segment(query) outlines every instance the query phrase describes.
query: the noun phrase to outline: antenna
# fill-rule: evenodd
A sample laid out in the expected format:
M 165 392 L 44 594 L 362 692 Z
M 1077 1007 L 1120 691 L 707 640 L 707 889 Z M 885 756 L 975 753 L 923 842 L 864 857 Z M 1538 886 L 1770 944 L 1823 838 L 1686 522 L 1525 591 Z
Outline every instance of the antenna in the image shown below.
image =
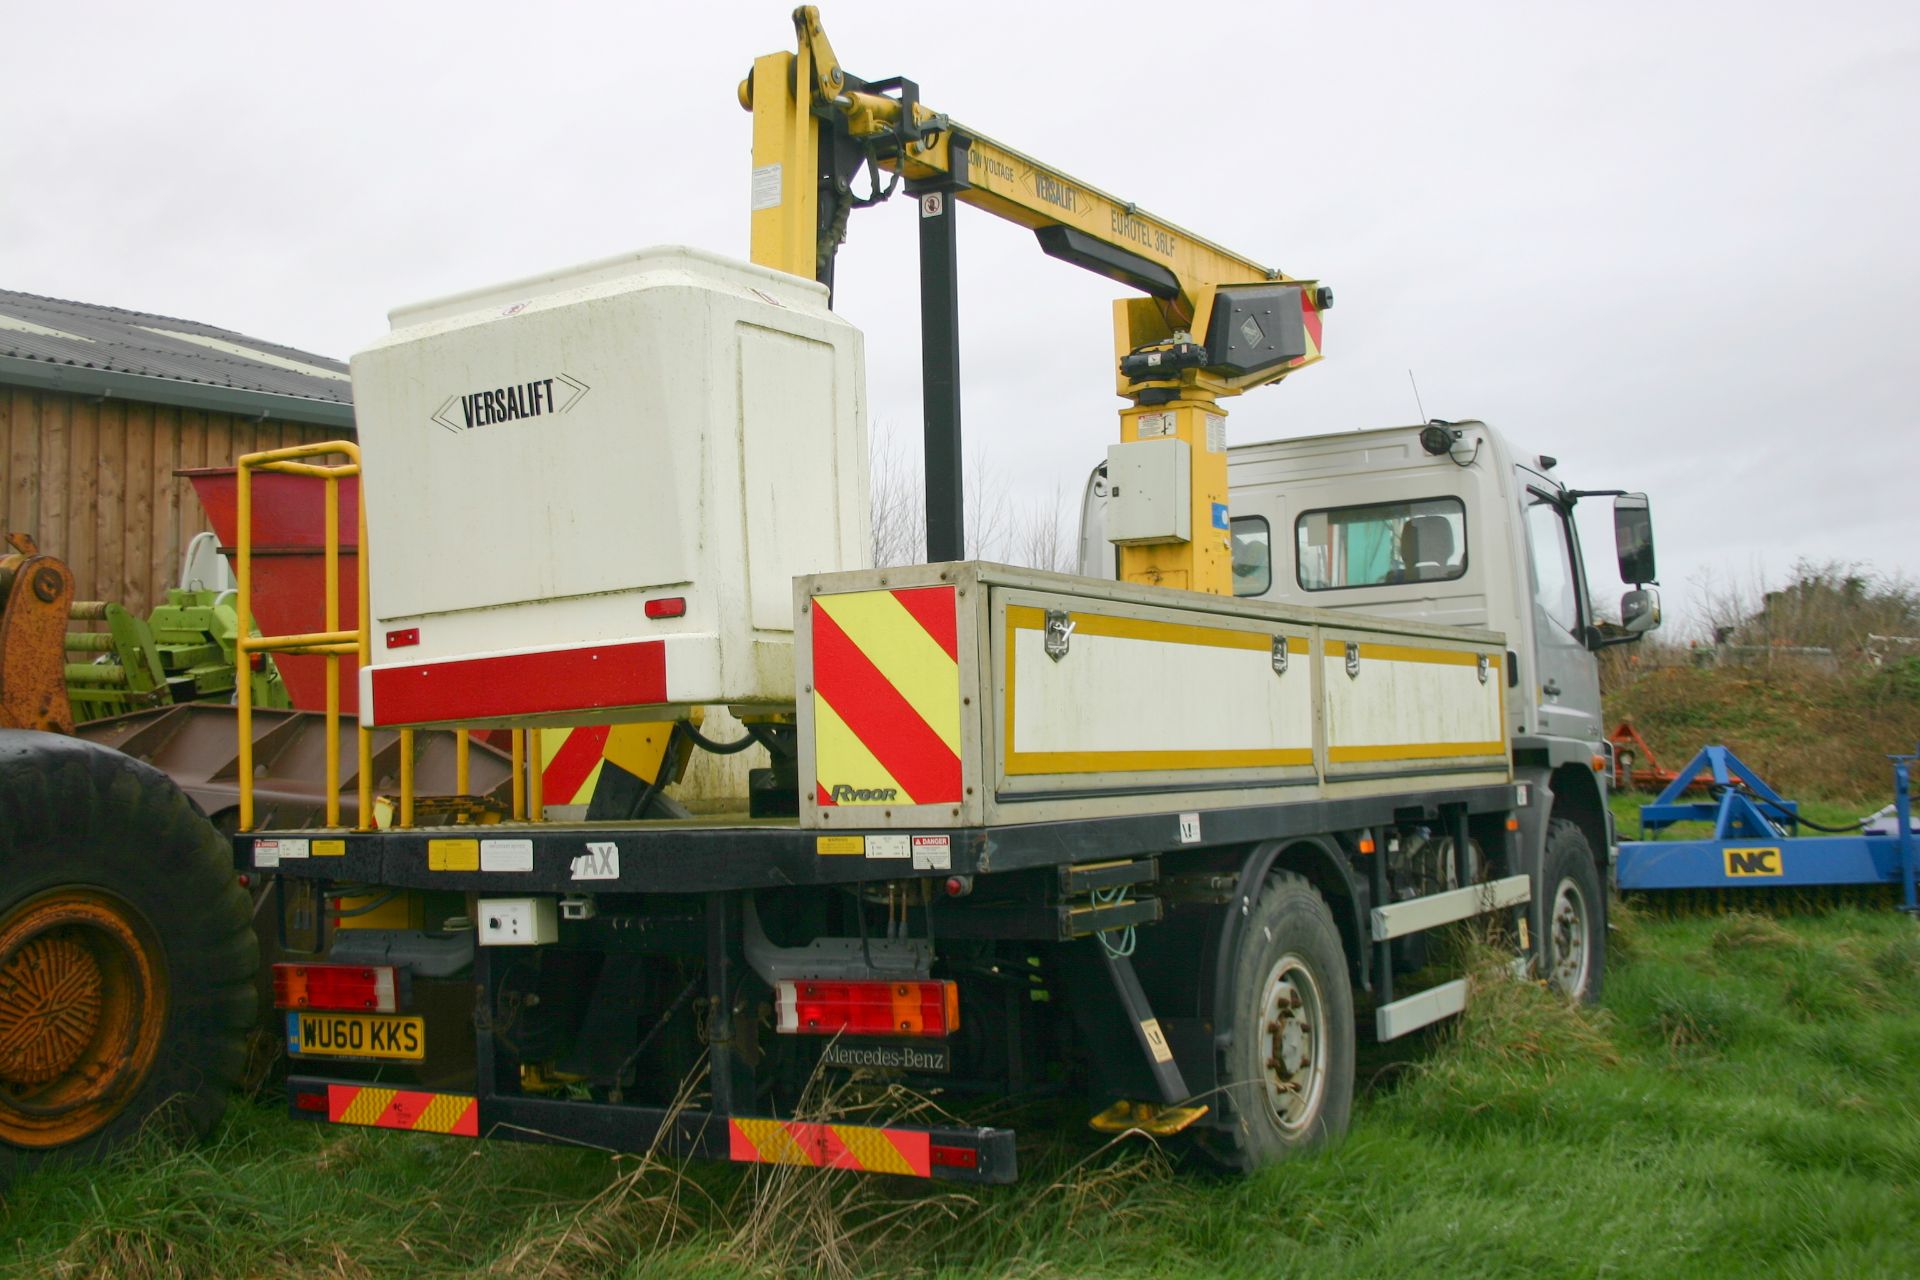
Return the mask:
M 1419 413 L 1419 421 L 1423 423 L 1428 421 L 1421 401 L 1413 371 L 1409 367 L 1408 374 L 1416 400 L 1416 406 Z

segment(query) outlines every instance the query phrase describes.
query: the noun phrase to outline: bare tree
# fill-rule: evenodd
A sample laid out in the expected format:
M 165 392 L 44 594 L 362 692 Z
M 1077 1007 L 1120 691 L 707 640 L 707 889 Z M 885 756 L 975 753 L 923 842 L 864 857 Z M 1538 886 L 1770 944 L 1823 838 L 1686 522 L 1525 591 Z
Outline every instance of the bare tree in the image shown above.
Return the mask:
M 1061 486 L 1057 482 L 1049 498 L 1035 500 L 1023 509 L 1015 523 L 1015 537 L 1010 557 L 1013 562 L 1038 569 L 1069 573 L 1076 569 L 1077 550 L 1075 546 L 1077 530 L 1069 519 L 1067 506 Z
M 1075 532 L 1061 488 L 1056 485 L 1051 498 L 1018 503 L 1002 470 L 981 454 L 967 462 L 964 498 L 967 556 L 971 558 L 1064 572 L 1073 569 Z M 881 568 L 926 562 L 925 489 L 922 473 L 915 460 L 908 457 L 897 432 L 879 426 L 873 433 L 870 472 L 873 565 Z
M 872 555 L 875 568 L 923 563 L 925 559 L 924 487 L 920 468 L 915 461 L 905 457 L 898 434 L 883 426 L 877 426 L 872 437 L 870 461 L 870 502 Z
M 1856 562 L 1833 560 L 1820 562 L 1797 560 L 1782 585 L 1773 586 L 1757 568 L 1744 578 L 1732 575 L 1722 579 L 1706 572 L 1695 579 L 1695 593 L 1710 643 L 1761 650 L 1790 649 L 1824 649 L 1846 658 L 1869 649 L 1875 638 L 1920 633 L 1920 587 L 1899 574 L 1882 575 Z
M 1014 538 L 1017 514 L 1005 479 L 998 466 L 977 454 L 967 465 L 964 501 L 967 552 L 970 558 L 1000 562 L 1010 561 L 1010 544 Z

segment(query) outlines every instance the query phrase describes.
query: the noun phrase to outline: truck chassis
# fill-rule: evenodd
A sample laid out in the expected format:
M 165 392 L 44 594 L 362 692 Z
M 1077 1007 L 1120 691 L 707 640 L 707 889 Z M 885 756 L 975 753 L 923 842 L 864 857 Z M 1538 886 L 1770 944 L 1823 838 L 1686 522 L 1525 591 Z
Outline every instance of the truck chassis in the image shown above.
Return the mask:
M 1422 930 L 1525 904 L 1528 877 L 1493 875 L 1516 866 L 1514 811 L 1528 802 L 1525 786 L 1505 785 L 1209 810 L 1202 817 L 1203 840 L 1182 842 L 1182 814 L 1164 813 L 920 832 L 950 841 L 951 866 L 936 870 L 819 855 L 820 834 L 783 823 L 533 823 L 378 832 L 307 831 L 237 835 L 238 866 L 327 894 L 349 885 L 461 895 L 484 911 L 490 894 L 578 895 L 577 861 L 597 849 L 593 917 L 559 922 L 558 949 L 674 958 L 697 965 L 709 1099 L 698 1109 L 658 1095 L 650 1105 L 538 1093 L 493 1023 L 520 953 L 504 947 L 473 946 L 470 985 L 476 1051 L 469 1085 L 459 1088 L 393 1086 L 383 1069 L 354 1064 L 288 1079 L 292 1114 L 334 1122 L 758 1162 L 821 1165 L 964 1181 L 1009 1182 L 1018 1173 L 1012 1130 L 997 1128 L 846 1125 L 795 1119 L 770 1095 L 766 1053 L 751 1048 L 757 985 L 747 952 L 749 905 L 760 890 L 790 902 L 850 888 L 925 883 L 925 925 L 934 944 L 1009 945 L 1071 953 L 1076 978 L 1104 968 L 1106 992 L 1070 984 L 1069 1004 L 1112 1092 L 1150 1100 L 1130 1113 L 1145 1118 L 1197 1099 L 1213 1127 L 1233 1124 L 1246 1102 L 1222 1067 L 1232 1036 L 1231 971 L 1242 944 L 1236 930 L 1275 873 L 1303 875 L 1333 912 L 1354 988 L 1372 993 L 1377 1037 L 1391 1038 L 1459 1010 L 1463 979 L 1394 1000 L 1394 970 L 1407 968 Z M 1412 896 L 1390 884 L 1389 833 L 1418 827 L 1448 832 L 1454 850 L 1478 849 L 1486 865 L 1453 867 L 1454 890 Z M 480 837 L 529 843 L 531 872 L 446 871 L 448 845 L 464 848 Z M 1131 926 L 1142 927 L 1142 945 L 1130 956 L 1100 942 Z M 1134 892 L 1110 905 L 1094 905 L 1091 889 L 1125 884 Z M 1163 1036 L 1170 1055 L 1158 1061 L 1151 1040 Z M 1171 947 L 1146 940 L 1164 932 L 1180 936 Z M 1168 989 L 1185 988 L 1191 997 L 1175 1006 Z

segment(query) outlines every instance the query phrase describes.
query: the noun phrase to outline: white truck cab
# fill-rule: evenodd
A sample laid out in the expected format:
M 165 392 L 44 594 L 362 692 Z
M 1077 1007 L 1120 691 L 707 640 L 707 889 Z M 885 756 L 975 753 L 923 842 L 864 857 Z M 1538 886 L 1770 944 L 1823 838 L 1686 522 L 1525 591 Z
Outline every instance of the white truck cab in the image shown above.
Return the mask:
M 1485 422 L 1436 422 L 1235 446 L 1228 458 L 1234 584 L 1238 596 L 1493 630 L 1508 638 L 1506 719 L 1517 779 L 1539 787 L 1542 802 L 1529 807 L 1524 844 L 1540 850 L 1555 819 L 1576 824 L 1603 866 L 1612 842 L 1605 801 L 1607 736 L 1601 710 L 1596 651 L 1635 638 L 1658 625 L 1650 515 L 1644 494 L 1571 489 L 1558 477 L 1556 459 L 1518 452 Z M 1573 509 L 1579 499 L 1614 497 L 1616 549 L 1622 581 L 1633 586 L 1620 601 L 1620 621 L 1602 621 L 1588 585 Z M 1079 569 L 1089 576 L 1116 576 L 1116 557 L 1106 535 L 1107 484 L 1104 465 L 1094 471 L 1084 494 Z

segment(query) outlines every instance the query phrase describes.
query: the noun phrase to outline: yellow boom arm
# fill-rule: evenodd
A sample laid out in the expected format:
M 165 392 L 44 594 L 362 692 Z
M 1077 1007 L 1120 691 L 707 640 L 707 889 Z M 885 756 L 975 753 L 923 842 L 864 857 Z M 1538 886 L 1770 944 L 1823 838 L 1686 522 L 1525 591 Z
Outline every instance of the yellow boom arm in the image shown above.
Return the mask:
M 1045 252 L 1130 286 L 1145 295 L 1115 302 L 1114 319 L 1119 394 L 1133 402 L 1121 414 L 1121 441 L 1178 439 L 1187 445 L 1192 494 L 1188 537 L 1121 547 L 1122 578 L 1221 594 L 1232 592 L 1222 398 L 1280 379 L 1320 358 L 1320 313 L 1332 304 L 1330 291 L 1234 253 L 974 131 L 923 105 L 910 81 L 865 82 L 842 70 L 812 5 L 794 11 L 798 51 L 760 57 L 739 95 L 754 116 L 753 259 L 759 263 L 832 284 L 832 263 L 850 208 L 884 199 L 879 173 L 905 179 L 924 220 L 952 216 L 947 200 L 957 200 L 1034 230 Z M 852 183 L 864 163 L 876 190 L 862 199 Z M 928 226 L 922 225 L 923 288 L 928 287 Z

